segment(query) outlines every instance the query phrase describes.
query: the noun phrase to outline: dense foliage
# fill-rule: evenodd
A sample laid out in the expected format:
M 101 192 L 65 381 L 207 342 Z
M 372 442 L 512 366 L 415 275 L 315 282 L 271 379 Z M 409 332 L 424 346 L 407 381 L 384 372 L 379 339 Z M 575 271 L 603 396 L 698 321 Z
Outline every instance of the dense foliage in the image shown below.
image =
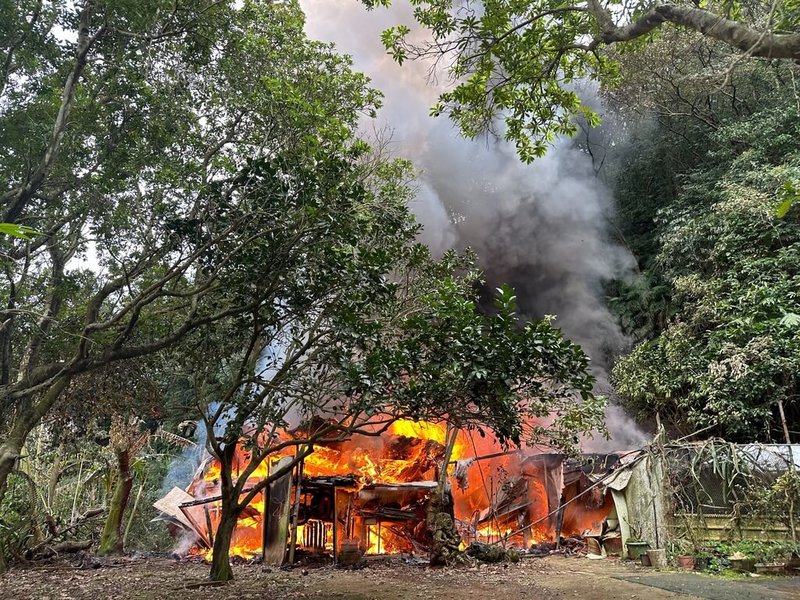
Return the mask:
M 40 231 L 30 239 L 1 236 L 3 275 L 0 341 L 0 413 L 3 417 L 3 442 L 0 446 L 0 489 L 29 432 L 55 407 L 77 377 L 120 360 L 139 359 L 171 347 L 189 333 L 226 317 L 247 312 L 258 297 L 232 294 L 232 268 L 246 259 L 256 238 L 269 232 L 244 225 L 265 222 L 269 203 L 234 204 L 233 197 L 244 182 L 238 175 L 252 159 L 287 152 L 346 151 L 358 116 L 375 110 L 379 94 L 328 45 L 309 41 L 303 34 L 303 16 L 296 2 L 191 2 L 180 6 L 156 0 L 145 3 L 3 3 L 4 23 L 20 23 L 2 34 L 6 69 L 0 90 L 1 219 Z M 289 238 L 289 218 L 270 224 Z
M 633 409 L 646 418 L 657 411 L 677 431 L 687 433 L 699 429 L 737 441 L 784 439 L 778 405 L 782 402 L 791 428 L 797 429 L 800 361 L 800 220 L 793 202 L 800 171 L 797 100 L 780 80 L 794 76 L 793 68 L 753 65 L 736 74 L 721 88 L 701 88 L 697 80 L 706 79 L 699 64 L 682 54 L 680 68 L 697 78 L 693 81 L 671 71 L 674 87 L 638 88 L 637 93 L 655 103 L 658 123 L 645 126 L 650 141 L 634 138 L 644 153 L 627 159 L 626 169 L 619 178 L 622 222 L 645 273 L 622 291 L 615 302 L 631 332 L 643 341 L 613 369 L 616 384 Z M 641 71 L 630 74 L 634 81 L 641 82 Z M 661 169 L 652 168 L 659 156 Z M 652 51 L 664 53 L 657 45 Z

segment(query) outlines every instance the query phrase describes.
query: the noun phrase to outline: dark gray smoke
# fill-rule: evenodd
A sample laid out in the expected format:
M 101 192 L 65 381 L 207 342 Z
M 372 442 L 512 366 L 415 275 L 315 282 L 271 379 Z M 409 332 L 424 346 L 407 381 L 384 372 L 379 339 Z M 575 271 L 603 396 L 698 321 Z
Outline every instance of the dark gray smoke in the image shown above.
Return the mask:
M 610 238 L 609 229 L 613 206 L 612 194 L 595 173 L 598 162 L 569 139 L 559 140 L 545 157 L 528 166 L 519 161 L 511 145 L 490 139 L 465 141 L 446 119 L 432 119 L 427 114 L 439 91 L 427 80 L 429 65 L 408 62 L 399 68 L 385 53 L 380 42 L 380 32 L 391 25 L 414 23 L 407 2 L 395 1 L 392 10 L 366 11 L 357 0 L 300 0 L 307 14 L 307 33 L 313 38 L 335 42 L 339 50 L 353 56 L 355 68 L 366 73 L 386 96 L 378 127 L 386 126 L 392 130 L 396 154 L 410 158 L 422 172 L 418 196 L 413 208 L 424 229 L 421 238 L 436 254 L 452 247 L 474 247 L 491 286 L 506 282 L 516 287 L 521 312 L 530 317 L 557 315 L 556 324 L 592 358 L 602 393 L 610 392 L 605 375 L 610 356 L 624 348 L 626 340 L 605 303 L 602 290 L 604 282 L 627 274 L 634 261 L 627 251 Z M 621 410 L 611 407 L 607 424 L 613 439 L 610 445 L 592 444 L 593 449 L 621 448 L 641 443 L 643 436 Z M 599 107 L 599 100 L 590 86 L 581 93 L 590 95 L 591 105 Z

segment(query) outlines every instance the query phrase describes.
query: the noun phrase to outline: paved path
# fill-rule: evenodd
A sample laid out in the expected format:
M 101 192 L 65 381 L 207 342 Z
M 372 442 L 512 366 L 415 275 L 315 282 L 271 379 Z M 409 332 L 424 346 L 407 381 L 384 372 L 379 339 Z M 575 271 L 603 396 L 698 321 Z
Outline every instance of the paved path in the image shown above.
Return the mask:
M 731 580 L 691 573 L 664 573 L 613 577 L 618 580 L 628 582 L 708 600 L 800 600 L 800 577 L 774 578 L 759 578 Z
M 731 579 L 688 572 L 672 571 L 658 571 L 629 562 L 617 560 L 592 560 L 551 556 L 543 559 L 528 569 L 538 585 L 545 593 L 562 599 L 601 600 L 800 600 L 800 577 L 760 577 Z

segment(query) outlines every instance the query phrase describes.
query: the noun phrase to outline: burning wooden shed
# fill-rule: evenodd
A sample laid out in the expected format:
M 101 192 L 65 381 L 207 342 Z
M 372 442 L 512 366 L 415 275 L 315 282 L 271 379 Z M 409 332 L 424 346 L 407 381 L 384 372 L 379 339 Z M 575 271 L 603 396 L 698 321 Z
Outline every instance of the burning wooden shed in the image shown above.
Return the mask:
M 367 554 L 403 553 L 421 556 L 428 551 L 425 522 L 444 454 L 445 425 L 400 421 L 381 437 L 355 436 L 347 441 L 322 444 L 292 471 L 270 484 L 249 506 L 240 519 L 232 540 L 231 554 L 249 558 L 263 556 L 265 561 L 275 565 L 295 560 L 297 553 L 332 557 L 335 561 L 346 547 Z M 466 431 L 459 433 L 449 468 L 454 519 L 465 546 L 474 541 L 526 549 L 541 542 L 556 542 L 562 537 L 608 534 L 609 515 L 614 515 L 614 499 L 602 481 L 623 463 L 619 455 L 584 455 L 581 460 L 530 450 L 507 452 L 494 442 Z M 174 489 L 156 505 L 172 523 L 194 538 L 191 553 L 210 554 L 220 510 L 219 466 L 210 457 L 204 461 L 187 490 Z M 290 457 L 276 457 L 254 472 L 244 489 L 251 488 Z M 234 462 L 234 474 L 248 463 L 249 455 L 240 449 Z

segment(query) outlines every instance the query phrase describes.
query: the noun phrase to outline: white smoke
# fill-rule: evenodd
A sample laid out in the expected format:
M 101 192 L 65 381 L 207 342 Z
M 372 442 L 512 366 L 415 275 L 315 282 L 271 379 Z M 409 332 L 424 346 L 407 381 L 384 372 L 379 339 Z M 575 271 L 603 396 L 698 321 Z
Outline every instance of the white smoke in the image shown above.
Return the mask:
M 419 192 L 412 208 L 424 228 L 420 238 L 436 255 L 449 248 L 474 247 L 491 286 L 507 281 L 516 288 L 521 312 L 536 319 L 548 314 L 557 315 L 556 324 L 592 358 L 596 375 L 604 388 L 607 384 L 605 374 L 610 356 L 624 348 L 626 340 L 603 298 L 603 283 L 626 274 L 634 264 L 631 255 L 609 235 L 613 196 L 596 174 L 593 159 L 570 139 L 559 139 L 545 157 L 528 166 L 519 161 L 512 145 L 491 139 L 465 140 L 446 118 L 432 119 L 428 113 L 440 90 L 428 77 L 430 65 L 415 61 L 399 66 L 384 51 L 380 39 L 381 30 L 400 24 L 414 25 L 412 10 L 407 1 L 394 0 L 392 9 L 368 11 L 356 0 L 300 0 L 307 16 L 307 33 L 312 38 L 334 42 L 339 51 L 352 55 L 355 68 L 372 78 L 373 84 L 386 95 L 376 128 L 392 129 L 398 155 L 410 158 L 422 172 Z M 612 436 L 611 445 L 589 442 L 593 450 L 628 447 L 640 443 L 645 437 L 619 407 L 609 407 L 607 425 Z M 580 91 L 594 108 L 601 105 L 595 90 L 589 86 Z

